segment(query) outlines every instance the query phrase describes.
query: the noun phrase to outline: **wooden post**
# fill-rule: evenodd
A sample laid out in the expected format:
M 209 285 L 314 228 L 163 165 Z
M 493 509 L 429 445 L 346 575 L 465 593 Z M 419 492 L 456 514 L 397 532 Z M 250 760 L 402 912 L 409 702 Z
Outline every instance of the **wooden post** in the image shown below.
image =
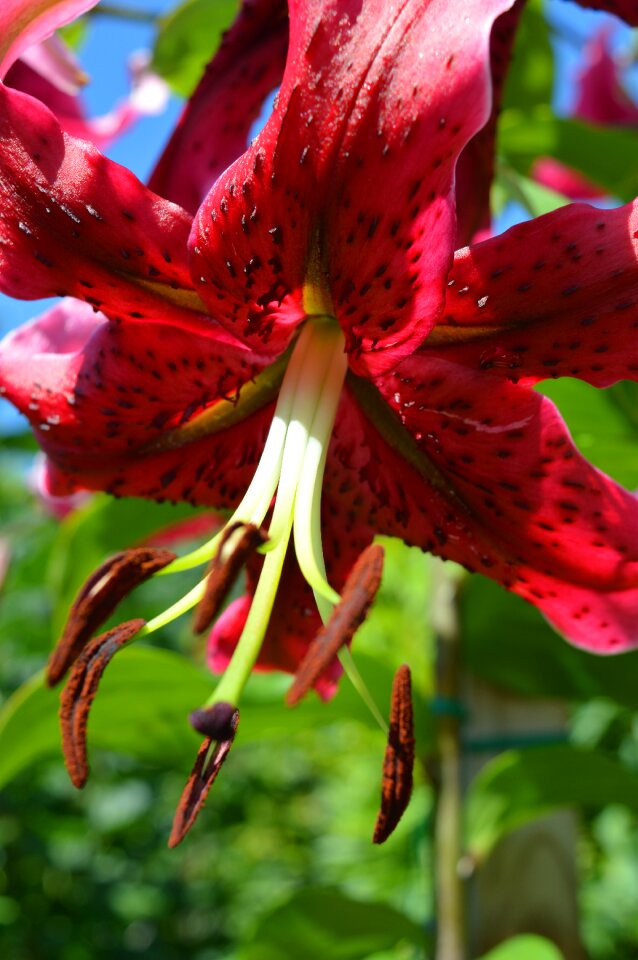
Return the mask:
M 575 818 L 570 811 L 560 811 L 520 828 L 502 839 L 484 864 L 473 873 L 468 884 L 470 958 L 479 957 L 503 941 L 518 934 L 533 933 L 546 937 L 557 945 L 566 960 L 586 960 L 580 936 L 577 899 L 578 881 L 575 858 L 576 830 Z M 464 677 L 464 698 L 469 714 L 463 736 L 469 742 L 510 737 L 514 743 L 520 735 L 556 733 L 565 727 L 565 707 L 560 702 L 524 699 L 497 689 L 473 677 Z M 466 785 L 494 752 L 463 754 L 463 774 Z

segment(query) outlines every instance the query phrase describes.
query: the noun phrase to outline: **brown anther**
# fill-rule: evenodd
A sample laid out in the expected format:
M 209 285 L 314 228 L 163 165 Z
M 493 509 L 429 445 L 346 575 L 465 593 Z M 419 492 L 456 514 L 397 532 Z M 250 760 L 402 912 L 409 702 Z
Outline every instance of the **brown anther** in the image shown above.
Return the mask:
M 232 739 L 236 725 L 235 716 L 237 709 L 234 705 L 225 701 L 220 701 L 208 707 L 197 709 L 190 714 L 189 721 L 194 729 L 213 740 L 218 741 Z
M 316 635 L 299 666 L 286 698 L 288 706 L 295 706 L 312 687 L 343 646 L 350 642 L 354 634 L 365 618 L 381 583 L 384 553 L 382 546 L 373 544 L 364 550 L 355 563 L 342 590 L 341 598 L 328 622 Z
M 392 834 L 409 803 L 413 784 L 413 772 L 415 748 L 411 688 L 411 676 L 409 667 L 404 664 L 396 672 L 393 683 L 389 735 L 383 765 L 381 805 L 374 828 L 373 843 L 378 844 L 382 843 Z
M 208 794 L 231 748 L 239 721 L 239 710 L 233 707 L 233 712 L 227 723 L 224 739 L 217 740 L 209 736 L 202 742 L 192 771 L 178 804 L 168 844 L 171 849 L 179 844 L 184 838 L 194 823 L 206 800 Z M 230 706 L 224 703 L 216 706 Z M 207 711 L 196 711 L 203 713 Z
M 267 534 L 255 525 L 236 523 L 224 531 L 219 549 L 212 562 L 206 583 L 205 593 L 196 610 L 193 625 L 194 632 L 199 634 L 207 630 L 218 614 L 237 576 L 251 554 L 268 540 Z M 234 541 L 231 547 L 231 537 Z
M 113 612 L 121 601 L 136 587 L 173 561 L 177 555 L 168 550 L 153 548 L 134 548 L 117 554 L 106 561 L 91 574 L 82 587 L 70 610 L 62 636 L 51 655 L 47 670 L 47 684 L 53 686 L 59 682 L 96 631 Z
M 77 659 L 61 695 L 60 718 L 62 733 L 62 746 L 66 766 L 72 783 L 79 788 L 85 785 L 89 772 L 86 737 L 89 713 L 101 679 L 106 667 L 116 652 L 129 642 L 145 624 L 144 619 L 136 619 L 121 624 L 95 638 L 86 646 Z

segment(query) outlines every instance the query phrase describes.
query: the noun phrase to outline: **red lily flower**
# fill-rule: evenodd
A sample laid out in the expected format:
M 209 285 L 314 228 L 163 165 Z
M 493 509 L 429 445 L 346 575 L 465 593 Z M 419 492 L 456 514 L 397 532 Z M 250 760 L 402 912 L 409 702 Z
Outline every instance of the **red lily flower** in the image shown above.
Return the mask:
M 573 641 L 602 652 L 635 646 L 638 603 L 638 507 L 636 500 L 580 457 L 553 405 L 528 388 L 543 376 L 577 375 L 599 386 L 636 374 L 637 218 L 633 206 L 603 212 L 575 205 L 454 255 L 456 229 L 454 177 L 458 156 L 491 115 L 489 47 L 491 26 L 510 0 L 367 2 L 300 0 L 292 6 L 286 66 L 275 111 L 251 147 L 218 176 L 195 216 L 144 188 L 129 173 L 66 135 L 43 105 L 14 91 L 0 89 L 0 122 L 5 145 L 0 153 L 0 283 L 13 296 L 70 295 L 86 302 L 62 305 L 6 339 L 0 353 L 0 382 L 7 397 L 29 416 L 49 460 L 49 485 L 62 494 L 81 488 L 197 503 L 234 511 L 225 533 L 191 556 L 167 565 L 159 576 L 215 558 L 211 577 L 236 559 L 237 536 L 266 524 L 269 542 L 248 560 L 250 595 L 230 606 L 213 630 L 213 659 L 233 658 L 208 707 L 194 721 L 211 742 L 226 745 L 209 764 L 204 750 L 190 784 L 182 820 L 190 823 L 233 739 L 241 690 L 254 664 L 296 671 L 324 617 L 331 646 L 342 619 L 345 640 L 369 603 L 377 581 L 354 563 L 377 533 L 393 535 L 492 577 L 535 604 Z M 205 596 L 203 583 L 172 609 L 144 626 L 127 624 L 94 640 L 81 656 L 71 689 L 86 689 L 89 698 L 111 654 L 136 634 L 149 633 Z M 87 715 L 68 702 L 75 771 L 85 769 L 76 738 L 83 738 Z M 309 682 L 329 694 L 338 668 L 322 668 Z M 82 595 L 84 621 L 92 621 L 92 585 Z M 187 113 L 182 136 L 196 148 Z M 164 169 L 157 182 L 176 183 Z

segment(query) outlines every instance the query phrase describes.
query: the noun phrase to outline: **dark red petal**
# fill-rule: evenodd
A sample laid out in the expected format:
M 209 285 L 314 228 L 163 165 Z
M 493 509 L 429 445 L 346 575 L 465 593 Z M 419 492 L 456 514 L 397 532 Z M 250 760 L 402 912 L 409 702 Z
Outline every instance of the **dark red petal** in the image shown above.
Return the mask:
M 286 5 L 282 0 L 244 0 L 235 23 L 224 36 L 220 47 L 187 105 L 179 123 L 149 181 L 149 188 L 195 214 L 219 174 L 245 151 L 251 127 L 258 117 L 265 98 L 281 81 L 287 48 L 288 32 Z
M 614 210 L 601 210 L 575 203 L 538 219 L 517 225 L 499 236 L 458 252 L 450 278 L 444 314 L 424 348 L 447 359 L 515 380 L 535 381 L 549 377 L 574 376 L 598 386 L 607 386 L 622 378 L 636 380 L 638 371 L 638 201 Z
M 99 627 L 109 618 L 119 604 L 131 591 L 174 560 L 176 555 L 168 550 L 144 547 L 130 549 L 117 554 L 104 562 L 84 583 L 70 610 L 63 634 L 49 660 L 47 671 L 47 681 L 50 686 L 57 684 Z
M 365 75 L 349 109 L 333 170 L 329 205 L 325 221 L 327 261 L 337 316 L 347 333 L 353 369 L 362 374 L 388 369 L 424 338 L 440 311 L 456 236 L 454 182 L 456 162 L 463 148 L 490 117 L 491 83 L 488 54 L 493 20 L 512 5 L 473 0 L 458 5 L 436 0 L 430 3 L 406 3 L 392 24 L 388 12 L 394 7 L 384 2 L 370 5 L 370 34 L 364 38 Z M 334 82 L 335 97 L 350 75 L 346 72 Z M 352 52 L 345 49 L 340 65 L 347 68 Z M 354 49 L 358 58 L 360 24 L 357 20 Z M 365 46 L 371 39 L 374 49 Z
M 387 748 L 384 756 L 381 803 L 374 830 L 373 843 L 378 844 L 385 842 L 395 829 L 407 807 L 412 793 L 415 750 L 414 730 L 410 668 L 404 664 L 396 672 L 393 683 L 390 721 Z
M 533 391 L 437 359 L 412 358 L 378 384 L 424 458 L 412 460 L 422 476 L 420 494 L 406 469 L 401 481 L 410 528 L 395 524 L 387 531 L 493 578 L 537 606 L 574 643 L 599 652 L 613 652 L 638 646 L 638 500 L 588 463 L 575 449 L 568 432 L 553 404 Z
M 576 0 L 581 6 L 611 13 L 624 20 L 632 26 L 638 26 L 638 0 Z
M 5 338 L 0 348 L 0 378 L 5 396 L 30 418 L 40 443 L 51 460 L 50 478 L 58 495 L 77 488 L 102 489 L 121 494 L 190 501 L 207 505 L 231 506 L 243 495 L 255 469 L 272 415 L 272 404 L 267 395 L 262 409 L 232 429 L 211 435 L 205 415 L 239 415 L 237 393 L 259 373 L 259 367 L 244 349 L 228 341 L 227 333 L 220 342 L 160 324 L 114 325 L 76 301 L 67 301 Z
M 193 769 L 180 799 L 173 823 L 168 845 L 172 848 L 178 845 L 184 838 L 194 823 L 205 802 L 208 794 L 232 746 L 239 721 L 239 710 L 234 709 L 226 738 L 215 740 L 207 736 L 200 747 Z
M 485 55 L 492 19 L 509 6 L 509 0 L 464 2 L 461 13 L 443 0 L 389 4 L 382 0 L 370 0 L 363 7 L 344 0 L 330 4 L 307 0 L 291 10 L 290 51 L 276 110 L 249 151 L 220 177 L 197 215 L 194 230 L 193 276 L 198 294 L 237 335 L 274 353 L 281 350 L 304 314 L 303 289 L 307 279 L 331 289 L 338 317 L 348 334 L 355 367 L 365 370 L 391 365 L 427 333 L 439 310 L 454 242 L 453 174 L 458 152 L 489 116 L 489 77 Z M 393 206 L 387 204 L 390 183 Z
M 4 141 L 0 159 L 0 289 L 22 300 L 71 293 L 118 319 L 169 322 L 189 328 L 209 328 L 211 321 L 201 314 L 202 304 L 193 293 L 187 262 L 187 242 L 192 219 L 185 211 L 148 191 L 128 170 L 106 159 L 89 144 L 63 134 L 57 119 L 42 103 L 15 90 L 0 86 L 0 135 Z
M 485 125 L 469 142 L 460 155 L 456 171 L 456 203 L 457 219 L 456 248 L 461 247 L 471 242 L 476 236 L 490 230 L 491 224 L 490 194 L 494 172 L 496 130 L 504 85 L 510 63 L 516 31 L 524 5 L 522 0 L 517 0 L 513 7 L 497 18 L 493 26 L 490 41 L 490 64 L 492 83 L 492 101 L 490 117 Z
M 89 771 L 87 752 L 86 736 L 89 713 L 104 671 L 113 656 L 139 632 L 146 621 L 139 619 L 123 623 L 96 638 L 86 646 L 75 663 L 61 697 L 60 717 L 62 733 L 62 743 L 66 766 L 74 786 L 81 788 L 86 782 Z

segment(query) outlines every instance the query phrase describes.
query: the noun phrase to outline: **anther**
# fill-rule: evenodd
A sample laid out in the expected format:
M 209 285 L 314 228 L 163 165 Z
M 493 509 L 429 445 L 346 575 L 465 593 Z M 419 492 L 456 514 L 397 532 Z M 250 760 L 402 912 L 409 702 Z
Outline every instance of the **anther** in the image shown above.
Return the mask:
M 315 683 L 343 646 L 350 642 L 354 634 L 365 618 L 381 583 L 384 552 L 380 545 L 373 544 L 364 550 L 357 560 L 350 573 L 343 588 L 340 601 L 336 606 L 328 622 L 315 637 L 301 663 L 286 697 L 286 703 L 290 706 L 296 705 Z
M 415 749 L 410 668 L 404 664 L 396 672 L 393 683 L 389 735 L 383 765 L 381 805 L 374 828 L 373 843 L 378 844 L 382 843 L 392 834 L 409 803 L 413 784 L 413 770 Z
M 62 747 L 68 772 L 74 786 L 81 788 L 87 781 L 89 770 L 87 752 L 86 736 L 89 713 L 101 679 L 106 667 L 116 652 L 130 641 L 144 625 L 144 619 L 135 619 L 121 624 L 92 640 L 83 650 L 74 665 L 68 681 L 61 694 L 60 718 L 62 733 Z
M 214 741 L 220 741 L 232 739 L 236 725 L 235 715 L 237 711 L 236 707 L 228 702 L 222 701 L 206 707 L 195 710 L 190 714 L 189 721 L 194 729 Z
M 206 582 L 205 592 L 196 610 L 193 627 L 195 633 L 202 633 L 210 626 L 219 612 L 233 583 L 251 554 L 268 540 L 267 533 L 253 524 L 234 523 L 223 532 L 220 545 L 211 565 Z
M 239 721 L 239 710 L 232 708 L 233 712 L 227 720 L 224 738 L 219 740 L 208 735 L 201 745 L 193 769 L 180 799 L 175 816 L 168 844 L 171 849 L 179 844 L 184 838 L 194 823 L 206 800 L 208 794 L 232 746 Z M 208 711 L 196 711 L 196 714 L 215 711 L 215 707 L 227 707 L 231 705 L 219 703 Z
M 152 548 L 134 548 L 117 554 L 103 563 L 85 582 L 72 605 L 62 636 L 51 655 L 47 670 L 47 684 L 53 686 L 59 682 L 95 632 L 113 612 L 121 601 L 136 587 L 173 561 L 177 555 L 168 550 Z

